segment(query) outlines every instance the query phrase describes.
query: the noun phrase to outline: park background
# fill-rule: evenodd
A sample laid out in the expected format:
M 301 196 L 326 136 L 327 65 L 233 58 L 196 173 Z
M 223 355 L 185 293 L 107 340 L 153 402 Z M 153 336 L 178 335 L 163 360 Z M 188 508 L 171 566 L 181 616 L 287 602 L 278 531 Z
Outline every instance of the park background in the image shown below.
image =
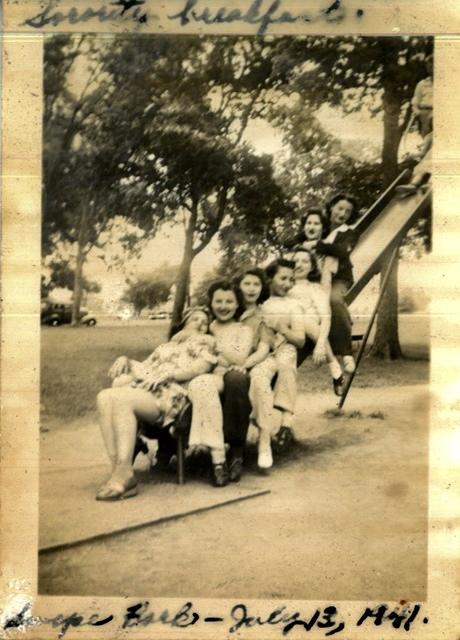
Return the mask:
M 91 407 L 89 390 L 104 382 L 107 358 L 99 350 L 104 347 L 115 357 L 117 348 L 138 355 L 152 350 L 167 328 L 144 320 L 140 345 L 133 331 L 126 331 L 126 347 L 109 336 L 156 309 L 167 310 L 177 320 L 187 302 L 200 300 L 211 280 L 240 272 L 246 265 L 265 264 L 282 250 L 282 241 L 297 231 L 305 207 L 322 203 L 339 189 L 355 194 L 363 213 L 398 173 L 406 156 L 415 150 L 421 137 L 406 130 L 411 116 L 410 102 L 416 83 L 426 75 L 424 60 L 434 50 L 432 37 L 265 38 L 140 36 L 135 38 L 58 35 L 46 39 L 44 63 L 44 164 L 42 250 L 42 297 L 73 304 L 73 325 L 77 324 L 82 301 L 97 315 L 101 332 L 106 324 L 115 328 L 102 336 L 43 331 L 42 406 L 52 414 L 79 415 Z M 422 341 L 427 342 L 428 300 L 423 288 L 429 268 L 427 257 L 431 244 L 431 219 L 423 218 L 410 230 L 402 244 L 377 323 L 371 356 L 392 360 L 401 358 L 398 313 L 417 312 Z M 76 373 L 69 368 L 79 353 L 92 354 L 85 378 L 78 386 L 85 406 L 70 401 L 68 379 Z M 374 305 L 380 283 L 375 277 L 351 308 L 359 331 Z M 426 343 L 416 354 L 427 355 Z
M 87 464 L 96 431 L 95 392 L 109 383 L 105 373 L 116 356 L 124 353 L 140 359 L 167 337 L 168 322 L 135 316 L 169 302 L 174 318 L 179 316 L 188 299 L 199 298 L 212 278 L 240 271 L 247 264 L 263 264 L 280 251 L 282 240 L 296 231 L 304 209 L 343 189 L 357 195 L 363 213 L 399 172 L 401 159 L 421 141 L 416 134 L 404 135 L 410 116 L 410 100 L 417 81 L 424 77 L 424 59 L 432 50 L 432 39 L 420 37 L 376 38 L 205 38 L 60 36 L 47 38 L 44 63 L 43 295 L 73 301 L 75 320 L 83 299 L 98 315 L 97 327 L 42 328 L 41 423 L 43 460 L 63 461 L 78 440 L 80 462 Z M 323 562 L 310 572 L 312 592 L 326 598 L 346 593 L 348 598 L 399 597 L 402 584 L 405 596 L 422 597 L 426 586 L 427 412 L 422 390 L 428 382 L 429 318 L 423 287 L 431 240 L 431 220 L 424 219 L 411 229 L 402 245 L 379 319 L 371 351 L 359 371 L 347 414 L 336 416 L 328 372 L 306 363 L 299 372 L 299 418 L 295 429 L 306 450 L 269 480 L 277 500 L 270 507 L 275 517 L 288 493 L 293 511 L 305 500 L 298 492 L 300 474 L 320 485 L 307 508 L 316 514 L 318 542 L 306 545 L 296 529 L 290 531 L 304 560 L 326 559 L 324 544 L 330 534 L 343 557 L 353 556 L 356 579 L 352 585 L 346 571 L 333 587 L 322 572 Z M 139 591 L 161 594 L 193 593 L 226 597 L 234 591 L 252 597 L 305 597 L 304 585 L 293 579 L 295 567 L 281 575 L 278 564 L 254 584 L 251 579 L 261 568 L 252 563 L 230 584 L 205 571 L 215 560 L 180 542 L 191 536 L 206 549 L 214 542 L 211 528 L 202 542 L 199 524 L 180 524 L 172 540 L 165 529 L 156 533 L 163 560 L 146 568 L 139 557 L 129 558 L 110 580 L 93 572 L 101 561 L 111 566 L 129 542 L 123 539 L 42 558 L 40 585 L 41 593 L 112 595 L 132 592 L 127 579 L 135 574 Z M 370 314 L 379 286 L 377 277 L 352 309 L 358 325 Z M 177 540 L 189 564 L 204 562 L 202 570 L 173 573 L 167 558 L 172 557 Z M 399 527 L 399 545 L 370 575 L 368 569 L 380 544 L 385 550 L 392 529 Z M 323 508 L 326 494 L 329 506 L 340 504 L 338 521 L 328 523 Z M 278 522 L 274 518 L 263 535 L 273 541 Z M 280 564 L 292 563 L 282 546 L 276 552 Z M 139 531 L 136 544 L 147 549 L 149 537 Z M 225 548 L 229 513 L 219 531 Z M 367 514 L 365 525 L 353 515 L 358 507 Z M 311 513 L 301 513 L 302 526 L 311 527 Z M 356 541 L 361 537 L 375 540 L 365 550 Z M 381 500 L 378 512 L 372 505 L 376 496 Z M 252 531 L 255 522 L 240 525 Z

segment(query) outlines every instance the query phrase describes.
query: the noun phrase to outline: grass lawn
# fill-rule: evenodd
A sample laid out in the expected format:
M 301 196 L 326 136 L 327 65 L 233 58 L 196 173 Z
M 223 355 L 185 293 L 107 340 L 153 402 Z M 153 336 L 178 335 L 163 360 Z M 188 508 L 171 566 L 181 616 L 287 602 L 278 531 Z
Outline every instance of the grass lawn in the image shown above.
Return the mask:
M 135 359 L 143 360 L 160 342 L 166 340 L 168 322 L 151 322 L 150 324 L 88 327 L 72 328 L 68 326 L 42 328 L 41 353 L 41 401 L 46 418 L 60 421 L 71 420 L 95 410 L 96 393 L 110 384 L 107 371 L 117 356 L 125 354 Z M 429 382 L 429 362 L 425 359 L 413 360 L 409 359 L 393 362 L 384 362 L 366 357 L 362 362 L 354 383 L 358 387 L 376 387 L 409 385 Z M 317 368 L 308 360 L 299 370 L 298 381 L 299 392 L 330 392 L 330 378 L 327 366 Z M 413 322 L 410 328 L 410 348 L 405 349 L 409 355 L 419 355 L 420 350 L 415 347 Z M 426 335 L 426 326 L 421 324 L 420 333 Z

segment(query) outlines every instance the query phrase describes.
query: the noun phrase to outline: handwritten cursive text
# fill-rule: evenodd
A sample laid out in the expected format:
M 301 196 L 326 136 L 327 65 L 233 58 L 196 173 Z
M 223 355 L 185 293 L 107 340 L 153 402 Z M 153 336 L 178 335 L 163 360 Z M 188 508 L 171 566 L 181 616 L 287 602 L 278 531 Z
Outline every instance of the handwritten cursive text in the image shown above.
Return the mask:
M 141 24 L 147 22 L 147 13 L 141 9 L 147 0 L 115 0 L 107 4 L 103 4 L 96 8 L 89 7 L 77 9 L 74 5 L 70 10 L 63 12 L 56 10 L 58 5 L 56 0 L 49 0 L 47 5 L 40 12 L 34 16 L 25 20 L 22 24 L 38 29 L 40 29 L 48 25 L 57 26 L 63 23 L 74 24 L 87 22 L 95 18 L 100 22 L 113 21 L 128 17 L 132 20 Z

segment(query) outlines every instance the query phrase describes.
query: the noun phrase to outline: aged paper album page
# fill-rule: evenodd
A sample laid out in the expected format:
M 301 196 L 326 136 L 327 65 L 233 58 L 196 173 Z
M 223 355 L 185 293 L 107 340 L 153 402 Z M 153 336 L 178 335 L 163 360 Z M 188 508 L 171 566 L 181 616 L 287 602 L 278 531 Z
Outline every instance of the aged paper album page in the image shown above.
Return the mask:
M 392 0 L 294 1 L 180 1 L 5 0 L 3 6 L 2 81 L 1 624 L 5 637 L 58 638 L 253 638 L 300 637 L 455 639 L 459 636 L 458 439 L 460 378 L 458 265 L 459 119 L 460 10 L 456 3 Z M 168 339 L 169 324 L 190 306 L 182 334 L 149 359 L 167 373 L 134 367 Z M 353 286 L 342 271 L 350 265 L 349 253 L 334 253 L 340 234 L 353 234 Z M 178 447 L 174 425 L 191 414 L 191 447 Z M 314 353 L 296 371 L 296 326 Z M 332 279 L 332 316 L 326 282 L 299 275 L 307 260 L 310 277 L 316 264 Z M 384 282 L 386 289 L 367 346 L 363 343 Z M 310 293 L 310 317 L 293 292 L 301 286 Z M 399 345 L 392 341 L 391 309 L 398 317 Z M 346 345 L 352 332 L 352 356 L 359 365 L 354 375 Z M 330 317 L 330 363 L 314 364 L 325 357 Z M 352 326 L 339 288 L 348 289 Z M 181 373 L 186 358 L 193 359 L 194 375 Z M 256 367 L 244 364 L 267 348 Z M 338 394 L 352 382 L 341 410 Z

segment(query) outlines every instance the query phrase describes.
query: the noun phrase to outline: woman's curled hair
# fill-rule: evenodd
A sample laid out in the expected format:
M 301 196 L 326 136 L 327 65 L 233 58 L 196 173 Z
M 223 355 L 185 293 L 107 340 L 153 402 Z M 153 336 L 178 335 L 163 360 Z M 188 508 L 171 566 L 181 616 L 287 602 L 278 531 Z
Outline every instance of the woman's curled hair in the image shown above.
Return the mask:
M 349 202 L 353 208 L 351 215 L 347 223 L 349 226 L 355 223 L 359 217 L 359 210 L 357 201 L 355 197 L 351 195 L 344 192 L 340 192 L 331 197 L 326 204 L 325 208 L 328 220 L 330 221 L 331 211 L 335 204 L 342 200 Z
M 234 318 L 238 320 L 244 310 L 244 301 L 242 293 L 237 285 L 233 282 L 229 280 L 220 280 L 212 283 L 208 289 L 207 294 L 207 300 L 209 309 L 212 316 L 214 315 L 212 311 L 212 300 L 215 292 L 219 290 L 226 291 L 232 291 L 236 297 L 237 303 L 237 309 Z
M 245 270 L 235 278 L 234 282 L 239 288 L 242 281 L 246 276 L 251 275 L 257 277 L 261 283 L 262 287 L 261 292 L 257 301 L 257 304 L 261 304 L 267 300 L 270 294 L 268 288 L 264 271 L 258 267 L 252 267 Z

